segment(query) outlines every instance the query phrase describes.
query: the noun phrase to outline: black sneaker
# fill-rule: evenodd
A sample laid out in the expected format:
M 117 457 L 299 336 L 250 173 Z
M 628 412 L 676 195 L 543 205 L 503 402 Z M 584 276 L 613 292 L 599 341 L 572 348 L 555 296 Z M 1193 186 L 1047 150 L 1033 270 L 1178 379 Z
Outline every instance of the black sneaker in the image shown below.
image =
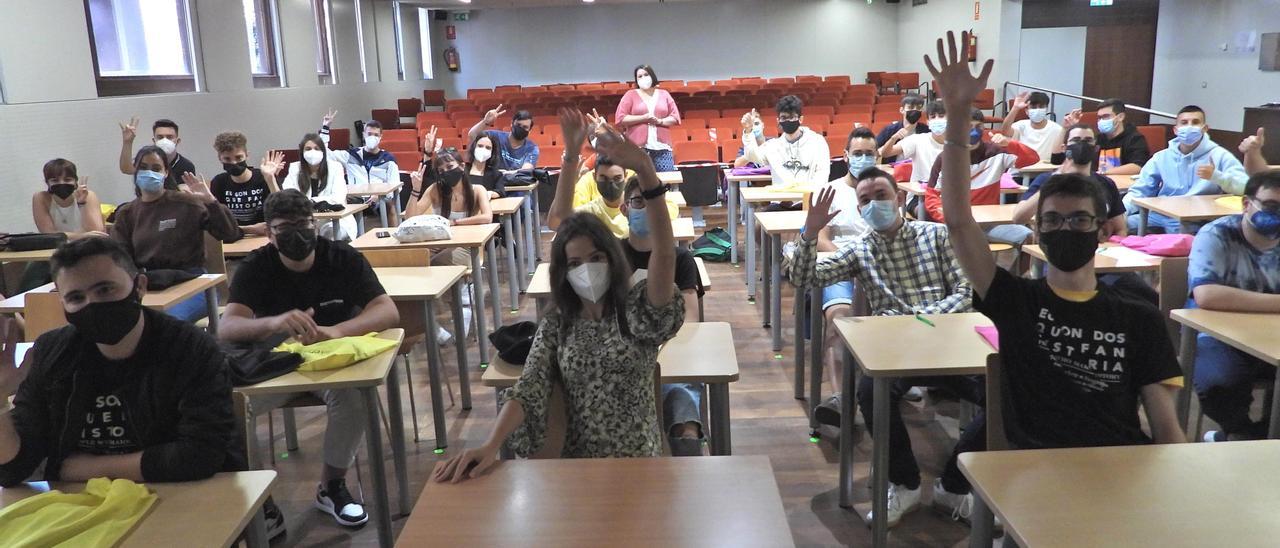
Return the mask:
M 822 403 L 813 409 L 814 416 L 817 422 L 825 425 L 839 427 L 841 423 L 840 407 L 841 403 L 839 394 L 830 397 Z
M 267 536 L 268 540 L 272 540 L 286 533 L 286 527 L 282 512 L 270 497 L 264 502 L 263 509 Z
M 356 502 L 346 487 L 344 479 L 334 479 L 325 484 L 320 484 L 317 491 L 315 507 L 333 516 L 336 522 L 341 525 L 351 527 L 363 525 L 368 521 L 368 516 L 361 504 Z

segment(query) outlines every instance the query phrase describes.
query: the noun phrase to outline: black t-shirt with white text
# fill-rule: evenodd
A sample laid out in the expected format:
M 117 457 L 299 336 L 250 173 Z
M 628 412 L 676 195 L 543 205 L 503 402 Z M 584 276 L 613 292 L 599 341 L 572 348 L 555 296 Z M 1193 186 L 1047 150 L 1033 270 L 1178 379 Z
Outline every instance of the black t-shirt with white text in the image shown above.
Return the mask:
M 1057 295 L 1043 279 L 1023 279 L 998 268 L 984 299 L 974 296 L 974 308 L 992 319 L 999 332 L 1000 352 L 1005 384 L 1004 394 L 1005 424 L 1009 439 L 1019 448 L 1074 447 L 1145 444 L 1152 441 L 1140 428 L 1138 410 L 1141 387 L 1182 376 L 1166 327 L 1158 308 L 1099 283 L 1097 295 L 1085 302 L 1072 302 Z
M 68 418 L 69 427 L 78 432 L 76 451 L 95 455 L 124 454 L 140 451 L 142 447 L 138 440 L 138 434 L 130 425 L 129 410 L 118 394 L 119 388 L 127 381 L 132 368 L 131 359 L 113 361 L 103 357 L 94 344 L 86 343 L 92 347 L 83 354 L 92 362 L 76 369 L 73 380 L 73 398 L 80 402 L 79 408 L 83 410 L 83 415 Z
M 318 238 L 314 263 L 309 271 L 302 273 L 291 271 L 281 262 L 279 253 L 274 244 L 269 244 L 249 254 L 238 268 L 232 282 L 229 302 L 248 306 L 258 318 L 278 315 L 295 309 L 300 310 L 314 309 L 314 319 L 319 326 L 331 326 L 349 320 L 371 301 L 385 292 L 367 260 L 357 251 L 345 243 Z
M 243 183 L 238 183 L 232 180 L 230 174 L 224 172 L 214 177 L 210 184 L 210 191 L 217 200 L 228 208 L 240 226 L 250 225 L 264 222 L 264 203 L 270 191 L 266 181 L 261 171 L 255 168 L 249 168 L 252 172 L 250 179 Z

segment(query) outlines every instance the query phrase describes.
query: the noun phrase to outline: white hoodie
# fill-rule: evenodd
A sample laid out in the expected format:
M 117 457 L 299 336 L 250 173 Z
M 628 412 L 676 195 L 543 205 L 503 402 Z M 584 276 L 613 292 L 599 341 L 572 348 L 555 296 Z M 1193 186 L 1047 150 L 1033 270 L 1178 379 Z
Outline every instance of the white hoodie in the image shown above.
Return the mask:
M 802 126 L 800 130 L 800 138 L 794 143 L 788 142 L 785 135 L 769 139 L 762 145 L 758 145 L 753 134 L 748 133 L 743 137 L 744 155 L 748 161 L 771 168 L 772 184 L 778 186 L 799 184 L 816 185 L 825 185 L 829 179 L 831 156 L 827 142 L 821 134 Z

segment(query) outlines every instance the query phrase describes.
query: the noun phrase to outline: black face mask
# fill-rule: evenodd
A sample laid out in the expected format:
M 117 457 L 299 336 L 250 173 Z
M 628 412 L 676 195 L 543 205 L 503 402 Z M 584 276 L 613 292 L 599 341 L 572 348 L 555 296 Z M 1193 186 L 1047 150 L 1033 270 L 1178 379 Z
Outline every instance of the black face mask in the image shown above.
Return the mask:
M 71 196 L 76 191 L 76 185 L 70 184 L 61 183 L 48 186 L 48 192 L 53 195 L 62 200 L 64 200 Z
M 461 180 L 464 174 L 463 170 L 459 168 L 448 170 L 441 173 L 441 179 L 443 183 L 449 186 L 453 186 Z
M 1092 261 L 1098 247 L 1098 230 L 1082 232 L 1064 229 L 1040 233 L 1040 244 L 1049 263 L 1059 270 L 1065 272 L 1071 272 L 1079 269 Z
M 607 179 L 597 179 L 597 189 L 604 200 L 608 202 L 615 202 L 620 199 L 626 182 L 620 182 L 616 183 Z
M 234 177 L 237 177 L 241 175 L 248 169 L 248 165 L 246 161 L 241 161 L 233 164 L 229 163 L 223 163 L 222 166 L 227 173 Z
M 512 126 L 511 136 L 517 140 L 523 140 L 527 138 L 531 128 L 527 128 L 521 125 L 516 124 Z
M 1079 165 L 1090 165 L 1096 160 L 1097 150 L 1094 144 L 1086 141 L 1078 141 L 1070 143 L 1066 146 L 1066 158 Z
M 294 261 L 303 261 L 312 253 L 316 246 L 316 231 L 313 227 L 306 229 L 294 229 L 276 234 L 276 246 L 281 255 Z
M 779 127 L 782 133 L 787 134 L 792 134 L 796 132 L 800 126 L 800 120 L 789 120 L 787 121 L 779 121 Z
M 922 115 L 921 111 L 915 110 L 910 110 L 905 113 L 905 119 L 908 124 L 913 125 L 918 123 Z
M 73 325 L 78 332 L 91 342 L 108 345 L 114 345 L 124 338 L 138 323 L 142 308 L 136 281 L 133 288 L 127 296 L 120 300 L 108 302 L 92 302 L 77 311 L 64 313 L 69 324 Z

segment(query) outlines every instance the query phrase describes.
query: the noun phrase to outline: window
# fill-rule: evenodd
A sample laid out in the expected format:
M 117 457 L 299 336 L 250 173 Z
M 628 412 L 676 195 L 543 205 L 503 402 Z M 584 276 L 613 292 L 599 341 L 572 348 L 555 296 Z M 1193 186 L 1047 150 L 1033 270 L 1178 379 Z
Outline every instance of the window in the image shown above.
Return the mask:
M 395 50 L 397 66 L 397 72 L 398 80 L 404 81 L 406 71 L 403 47 L 403 41 L 402 18 L 401 5 L 399 1 L 392 3 L 393 25 L 393 41 L 395 45 Z
M 420 34 L 420 46 L 422 62 L 422 74 L 424 79 L 433 79 L 433 62 L 431 50 L 430 32 L 431 20 L 429 10 L 425 8 L 418 8 L 418 22 Z
M 368 84 L 368 73 L 366 61 L 366 53 L 364 36 L 363 31 L 363 17 L 361 9 L 362 0 L 356 0 L 354 3 L 354 13 L 356 21 L 357 45 L 358 47 L 360 67 L 363 82 Z
M 90 28 L 90 38 L 99 96 L 107 96 L 188 91 L 197 90 L 191 45 L 192 41 L 187 0 L 86 0 L 85 5 Z
M 275 0 L 242 0 L 248 41 L 248 48 L 251 66 L 251 73 L 256 87 L 281 87 L 285 85 L 283 73 L 279 68 L 282 64 L 278 47 L 278 33 L 276 4 Z
M 316 67 L 318 77 L 320 84 L 335 84 L 337 80 L 334 68 L 335 63 L 333 58 L 331 19 L 328 0 L 312 0 L 315 22 L 317 52 Z

